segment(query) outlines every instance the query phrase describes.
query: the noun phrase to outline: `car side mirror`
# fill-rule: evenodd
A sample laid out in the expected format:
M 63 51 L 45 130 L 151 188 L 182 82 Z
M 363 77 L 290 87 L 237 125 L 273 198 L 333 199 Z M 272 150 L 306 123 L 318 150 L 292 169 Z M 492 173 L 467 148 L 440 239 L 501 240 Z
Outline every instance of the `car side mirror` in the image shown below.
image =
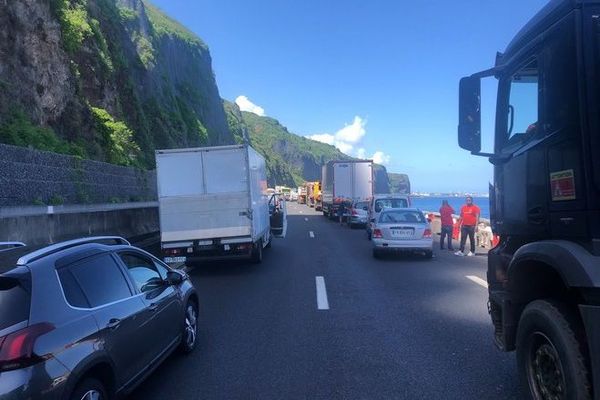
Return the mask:
M 465 77 L 460 80 L 459 91 L 459 114 L 458 141 L 460 147 L 473 153 L 479 153 L 481 150 L 481 82 L 479 77 Z
M 178 285 L 183 282 L 183 275 L 180 273 L 176 271 L 168 271 L 167 274 L 166 280 L 165 280 L 168 284 L 173 286 Z

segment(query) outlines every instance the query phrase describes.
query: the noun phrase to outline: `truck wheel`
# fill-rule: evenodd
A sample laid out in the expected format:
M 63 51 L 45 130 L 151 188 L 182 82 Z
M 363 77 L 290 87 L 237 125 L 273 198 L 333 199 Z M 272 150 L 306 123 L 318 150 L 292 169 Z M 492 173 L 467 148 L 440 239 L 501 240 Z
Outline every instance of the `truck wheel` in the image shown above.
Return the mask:
M 251 261 L 256 264 L 258 264 L 262 262 L 263 256 L 263 251 L 262 240 L 259 240 L 255 245 L 252 252 Z
M 546 300 L 536 300 L 527 305 L 520 318 L 517 335 L 517 362 L 522 383 L 531 399 L 591 399 L 591 391 L 584 331 L 576 313 L 560 303 Z

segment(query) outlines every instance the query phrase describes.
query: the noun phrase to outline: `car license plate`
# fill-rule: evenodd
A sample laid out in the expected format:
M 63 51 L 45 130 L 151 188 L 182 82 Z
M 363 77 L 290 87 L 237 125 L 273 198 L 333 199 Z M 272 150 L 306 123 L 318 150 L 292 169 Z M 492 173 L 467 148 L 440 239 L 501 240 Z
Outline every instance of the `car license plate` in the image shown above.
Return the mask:
M 393 229 L 392 228 L 391 233 L 393 237 L 402 239 L 405 238 L 409 238 L 413 237 L 413 230 L 411 229 Z
M 165 257 L 164 260 L 165 263 L 169 264 L 182 263 L 186 262 L 187 257 Z

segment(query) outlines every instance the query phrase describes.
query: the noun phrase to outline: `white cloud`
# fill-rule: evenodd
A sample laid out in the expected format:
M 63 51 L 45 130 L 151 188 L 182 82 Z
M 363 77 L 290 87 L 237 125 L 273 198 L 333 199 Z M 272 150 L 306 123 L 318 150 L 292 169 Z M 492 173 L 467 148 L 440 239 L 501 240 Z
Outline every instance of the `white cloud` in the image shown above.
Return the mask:
M 377 151 L 373 154 L 372 158 L 375 163 L 385 165 L 389 164 L 391 157 L 381 151 Z
M 355 116 L 353 122 L 349 125 L 347 124 L 333 135 L 331 134 L 318 134 L 307 136 L 310 139 L 335 146 L 337 148 L 342 152 L 348 154 L 353 150 L 355 144 L 359 143 L 366 133 L 365 127 L 367 122 L 359 116 Z
M 359 148 L 356 154 L 359 159 L 365 159 L 366 157 L 366 150 L 363 148 Z
M 333 135 L 327 134 L 317 134 L 309 136 L 308 137 L 309 139 L 324 143 L 331 145 L 334 145 L 335 141 L 335 137 Z
M 350 144 L 345 142 L 338 141 L 335 145 L 341 152 L 347 154 L 351 152 L 353 148 L 353 145 Z
M 260 116 L 265 116 L 265 112 L 263 108 L 257 105 L 252 102 L 245 96 L 241 95 L 242 96 L 238 96 L 235 100 L 236 105 L 237 104 L 241 111 L 244 111 L 251 112 Z
M 366 133 L 365 126 L 367 122 L 358 116 L 355 116 L 352 124 L 346 126 L 338 131 L 335 135 L 336 139 L 343 142 L 354 144 L 359 142 L 363 137 Z

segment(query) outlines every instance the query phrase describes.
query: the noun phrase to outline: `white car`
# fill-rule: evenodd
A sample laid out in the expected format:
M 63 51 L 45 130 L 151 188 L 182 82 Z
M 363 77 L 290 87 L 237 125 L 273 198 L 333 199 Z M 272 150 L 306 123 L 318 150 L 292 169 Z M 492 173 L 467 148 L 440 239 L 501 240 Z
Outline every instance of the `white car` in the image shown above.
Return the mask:
M 410 200 L 407 195 L 391 194 L 377 194 L 370 200 L 368 211 L 368 220 L 366 225 L 367 237 L 370 241 L 374 223 L 379 218 L 379 214 L 385 209 L 406 208 L 410 207 Z
M 366 201 L 354 201 L 350 208 L 350 213 L 348 223 L 351 229 L 358 226 L 366 226 L 368 219 L 368 208 L 369 202 L 365 200 Z
M 406 252 L 418 252 L 423 254 L 428 258 L 433 257 L 433 241 L 431 228 L 428 221 L 420 210 L 412 208 L 400 208 L 398 209 L 386 209 L 381 212 L 372 229 L 373 257 L 379 258 L 381 254 L 387 252 L 391 253 Z

